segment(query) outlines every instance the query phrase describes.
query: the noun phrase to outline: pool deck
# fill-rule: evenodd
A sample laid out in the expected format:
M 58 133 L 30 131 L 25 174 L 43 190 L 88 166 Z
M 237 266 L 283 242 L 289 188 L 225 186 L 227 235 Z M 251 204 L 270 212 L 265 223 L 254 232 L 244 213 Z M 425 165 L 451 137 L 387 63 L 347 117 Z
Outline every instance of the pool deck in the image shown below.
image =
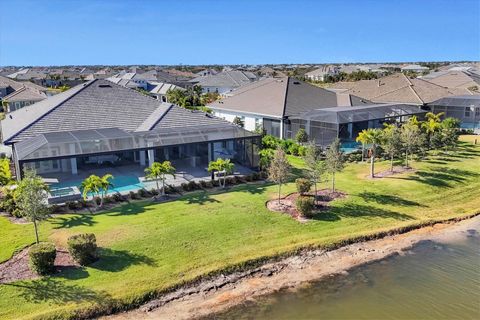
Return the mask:
M 58 183 L 51 184 L 51 188 L 59 187 L 62 188 L 74 186 L 78 187 L 81 182 L 90 175 L 102 176 L 106 174 L 112 174 L 114 179 L 121 180 L 120 185 L 115 186 L 115 180 L 113 181 L 114 187 L 108 192 L 111 194 L 118 192 L 123 195 L 127 194 L 131 191 L 137 191 L 143 188 L 149 190 L 156 188 L 156 181 L 147 181 L 141 182 L 145 176 L 145 168 L 138 165 L 129 165 L 125 166 L 111 167 L 83 170 L 78 170 L 78 175 L 72 175 L 69 173 L 62 173 L 40 174 L 46 181 L 58 181 Z M 200 181 L 207 181 L 211 180 L 211 175 L 204 167 L 176 167 L 176 171 L 175 178 L 168 174 L 165 181 L 166 185 L 179 186 L 183 183 L 187 183 L 191 181 L 199 182 Z M 236 175 L 241 176 L 253 173 L 252 169 L 236 164 L 232 176 Z

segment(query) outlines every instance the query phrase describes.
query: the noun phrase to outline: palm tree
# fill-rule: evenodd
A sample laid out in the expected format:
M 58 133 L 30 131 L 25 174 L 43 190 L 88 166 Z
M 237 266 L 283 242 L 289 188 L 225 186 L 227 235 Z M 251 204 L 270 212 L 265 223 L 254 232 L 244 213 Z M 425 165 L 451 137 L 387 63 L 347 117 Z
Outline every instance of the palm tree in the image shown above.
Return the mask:
M 174 179 L 176 170 L 172 165 L 170 161 L 165 161 L 161 163 L 159 162 L 153 162 L 151 166 L 145 169 L 146 177 L 152 179 L 156 181 L 157 190 L 160 195 L 165 196 L 165 185 L 166 175 L 172 175 Z M 162 188 L 160 191 L 159 182 L 160 179 L 162 182 Z
M 224 188 L 226 183 L 226 176 L 232 172 L 233 172 L 234 165 L 231 161 L 230 159 L 225 159 L 219 158 L 215 161 L 211 161 L 208 166 L 208 171 L 210 172 L 214 172 L 216 171 L 223 174 L 223 176 L 221 180 L 219 176 L 220 186 Z M 222 185 L 222 181 L 223 179 L 223 183 Z
M 95 175 L 91 175 L 81 182 L 81 187 L 82 193 L 84 200 L 87 200 L 89 193 L 93 194 L 93 201 L 96 207 L 98 208 L 97 202 L 95 200 L 95 195 L 99 195 L 102 184 L 102 182 L 101 178 Z
M 364 129 L 361 133 L 367 143 L 371 145 L 371 172 L 370 174 L 373 179 L 374 176 L 374 163 L 376 154 L 376 150 L 378 146 L 382 143 L 382 131 L 379 129 L 374 129 L 370 128 L 368 129 Z
M 104 199 L 104 198 L 107 194 L 109 188 L 112 187 L 113 187 L 113 185 L 110 181 L 112 178 L 113 180 L 113 175 L 109 174 L 106 174 L 100 178 L 100 184 L 99 182 L 101 193 L 101 200 L 100 207 L 103 207 Z
M 367 137 L 366 130 L 362 130 L 358 135 L 356 139 L 356 142 L 358 142 L 362 144 L 362 163 L 364 160 L 365 150 L 365 146 L 367 143 Z
M 422 130 L 423 129 L 427 135 L 427 138 L 430 145 L 430 147 L 434 147 L 434 143 L 433 138 L 435 133 L 439 131 L 441 128 L 441 117 L 445 114 L 442 112 L 437 114 L 431 113 L 433 112 L 429 112 L 425 115 L 426 119 L 424 122 L 421 123 Z

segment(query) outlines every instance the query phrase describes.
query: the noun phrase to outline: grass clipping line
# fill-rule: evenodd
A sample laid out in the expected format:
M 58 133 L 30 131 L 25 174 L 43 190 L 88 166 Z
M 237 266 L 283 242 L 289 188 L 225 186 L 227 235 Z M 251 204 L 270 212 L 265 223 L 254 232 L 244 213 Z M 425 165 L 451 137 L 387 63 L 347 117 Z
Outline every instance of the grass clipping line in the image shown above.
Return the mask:
M 326 245 L 314 245 L 304 246 L 288 251 L 274 255 L 265 256 L 249 260 L 207 273 L 191 280 L 183 281 L 166 289 L 160 290 L 154 290 L 130 299 L 114 300 L 109 300 L 107 304 L 93 306 L 80 309 L 73 314 L 71 312 L 66 318 L 64 313 L 61 318 L 72 319 L 87 319 L 135 309 L 153 300 L 158 299 L 165 295 L 180 289 L 187 289 L 198 285 L 205 281 L 210 281 L 215 279 L 215 277 L 236 272 L 240 272 L 259 267 L 267 263 L 277 262 L 283 259 L 313 250 L 320 250 L 331 251 L 351 244 L 373 240 L 377 240 L 388 236 L 392 236 L 406 233 L 415 230 L 441 223 L 454 223 L 473 218 L 480 215 L 480 210 L 473 213 L 458 217 L 443 219 L 437 219 L 429 220 L 387 230 L 355 237 L 345 239 Z

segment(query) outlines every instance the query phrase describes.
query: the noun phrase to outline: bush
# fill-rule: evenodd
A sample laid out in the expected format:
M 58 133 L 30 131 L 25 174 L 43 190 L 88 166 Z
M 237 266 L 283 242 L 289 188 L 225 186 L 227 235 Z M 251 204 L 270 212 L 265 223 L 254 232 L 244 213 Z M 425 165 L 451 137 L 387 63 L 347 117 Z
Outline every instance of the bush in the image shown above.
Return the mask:
M 188 182 L 188 184 L 191 191 L 200 189 L 200 187 L 195 181 L 192 181 Z
M 126 198 L 119 193 L 117 192 L 112 195 L 112 199 L 117 202 L 122 202 L 126 201 Z
M 30 268 L 38 274 L 40 275 L 44 275 L 55 272 L 54 263 L 56 256 L 56 250 L 55 246 L 51 243 L 40 243 L 32 246 L 29 251 L 29 258 Z
M 87 265 L 97 260 L 97 255 L 96 253 L 97 249 L 96 238 L 94 234 L 90 233 L 85 234 L 80 234 L 69 237 L 67 242 L 68 246 L 68 250 L 73 259 L 83 266 Z
M 14 190 L 12 190 L 5 188 L 5 194 L 1 202 L 0 203 L 0 208 L 11 215 L 18 217 L 20 217 L 16 215 L 20 214 L 20 213 L 17 207 L 16 202 L 14 198 Z
M 277 147 L 280 143 L 280 139 L 274 136 L 270 135 L 265 135 L 262 139 L 262 147 L 265 149 L 276 149 Z
M 141 199 L 140 198 L 136 192 L 132 191 L 130 191 L 129 194 L 130 199 L 135 200 Z
M 154 188 L 150 190 L 150 192 L 153 196 L 157 196 L 159 194 L 157 189 Z
M 296 201 L 296 207 L 297 209 L 303 216 L 308 217 L 312 217 L 314 212 L 314 198 L 309 196 L 299 196 Z
M 301 146 L 298 146 L 298 156 L 305 156 L 307 151 L 307 147 L 303 146 L 299 145 Z
M 138 192 L 139 196 L 143 198 L 147 198 L 152 196 L 151 195 L 146 189 L 140 189 Z
M 289 146 L 288 151 L 288 153 L 295 156 L 298 156 L 299 146 L 298 144 L 294 143 L 293 143 Z
M 304 194 L 310 191 L 312 184 L 310 180 L 303 178 L 298 178 L 294 181 L 296 182 L 296 187 L 298 192 L 303 195 Z

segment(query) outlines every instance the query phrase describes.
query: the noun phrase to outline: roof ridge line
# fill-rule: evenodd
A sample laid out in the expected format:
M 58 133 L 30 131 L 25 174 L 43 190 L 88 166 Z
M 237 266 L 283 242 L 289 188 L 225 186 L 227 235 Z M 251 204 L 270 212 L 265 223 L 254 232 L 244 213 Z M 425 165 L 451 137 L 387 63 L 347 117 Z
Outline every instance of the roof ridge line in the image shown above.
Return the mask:
M 93 83 L 97 81 L 99 79 L 95 79 L 91 81 L 83 84 L 82 83 L 83 87 L 81 88 L 76 92 L 66 98 L 58 103 L 56 105 L 36 119 L 28 124 L 28 125 L 19 130 L 13 135 L 3 142 L 5 143 L 5 144 L 9 142 L 14 138 L 27 129 L 42 119 L 56 109 L 61 105 L 75 96 Z

